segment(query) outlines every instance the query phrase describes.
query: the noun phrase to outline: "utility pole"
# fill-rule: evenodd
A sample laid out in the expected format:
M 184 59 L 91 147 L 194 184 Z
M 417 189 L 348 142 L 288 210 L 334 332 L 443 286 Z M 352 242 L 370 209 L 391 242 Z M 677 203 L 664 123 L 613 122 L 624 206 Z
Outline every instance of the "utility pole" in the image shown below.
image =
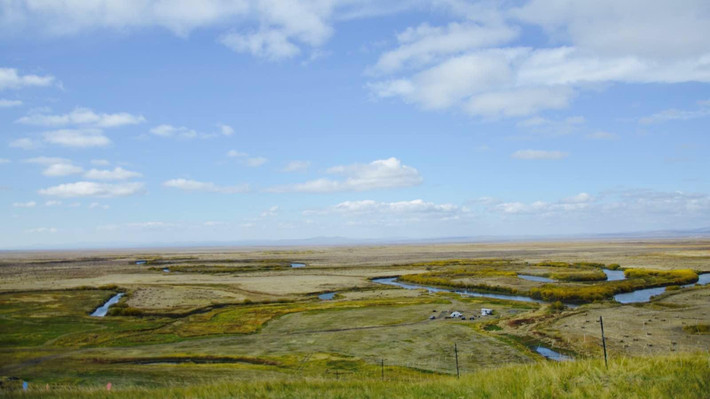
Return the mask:
M 458 355 L 457 345 L 456 342 L 454 346 L 455 352 L 455 358 L 456 366 L 457 378 L 460 378 L 459 366 Z
M 384 382 L 384 359 L 381 359 L 381 378 Z
M 608 370 L 607 350 L 606 349 L 604 330 L 602 315 L 599 319 L 601 329 L 601 333 L 603 346 L 605 365 Z

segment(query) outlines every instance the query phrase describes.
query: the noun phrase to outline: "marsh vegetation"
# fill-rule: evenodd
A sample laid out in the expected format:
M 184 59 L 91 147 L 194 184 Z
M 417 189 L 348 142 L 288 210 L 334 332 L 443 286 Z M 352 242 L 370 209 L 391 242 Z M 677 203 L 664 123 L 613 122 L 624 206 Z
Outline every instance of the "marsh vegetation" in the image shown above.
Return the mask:
M 110 382 L 128 396 L 172 395 L 205 396 L 253 392 L 254 396 L 269 397 L 270 386 L 307 396 L 316 389 L 354 397 L 375 397 L 388 385 L 377 380 L 383 377 L 405 397 L 458 394 L 503 397 L 492 382 L 481 388 L 458 388 L 451 376 L 456 374 L 454 343 L 457 347 L 462 378 L 477 384 L 487 378 L 510 385 L 511 397 L 524 396 L 525 389 L 505 376 L 521 372 L 556 375 L 560 378 L 586 378 L 599 373 L 600 339 L 596 320 L 603 315 L 613 366 L 641 367 L 626 357 L 662 355 L 707 365 L 696 352 L 705 350 L 710 343 L 708 332 L 710 287 L 693 284 L 710 266 L 691 256 L 687 262 L 675 254 L 706 250 L 706 242 L 651 242 L 634 246 L 635 256 L 620 256 L 615 243 L 584 244 L 532 244 L 338 248 L 179 253 L 102 253 L 78 257 L 72 253 L 12 255 L 0 266 L 0 372 L 2 393 L 10 393 L 13 381 L 26 380 L 35 388 L 49 383 L 57 397 L 85 394 L 99 395 L 98 387 Z M 676 287 L 645 304 L 621 305 L 612 298 L 619 292 L 665 286 Z M 457 290 L 538 298 L 546 303 L 459 295 Z M 678 375 L 693 381 L 707 374 L 707 369 L 684 370 L 673 358 L 666 362 Z M 536 348 L 545 348 L 576 360 L 563 366 L 550 364 Z M 404 289 L 372 282 L 385 277 L 409 284 L 427 285 L 436 289 Z M 118 293 L 125 293 L 104 317 L 90 317 L 91 313 Z M 624 280 L 608 281 L 605 269 L 625 272 Z M 588 398 L 581 390 L 555 386 L 554 390 Z M 520 275 L 543 277 L 555 282 L 525 280 Z M 309 267 L 291 268 L 295 255 Z M 492 309 L 492 315 L 482 317 L 482 309 Z M 147 259 L 146 264 L 136 265 L 134 259 Z M 454 311 L 466 318 L 448 318 Z M 549 392 L 539 384 L 539 395 Z M 659 248 L 672 254 L 663 258 Z M 586 259 L 578 258 L 579 245 Z M 590 390 L 598 383 L 589 379 Z

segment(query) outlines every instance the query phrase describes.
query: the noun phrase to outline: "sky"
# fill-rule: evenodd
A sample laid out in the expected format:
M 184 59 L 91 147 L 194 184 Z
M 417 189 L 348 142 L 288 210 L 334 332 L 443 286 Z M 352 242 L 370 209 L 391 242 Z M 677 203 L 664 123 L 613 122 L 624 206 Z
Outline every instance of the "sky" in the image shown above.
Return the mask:
M 72 247 L 300 239 L 325 236 L 380 240 L 449 237 L 576 235 L 704 228 L 710 226 L 710 2 L 703 0 L 593 0 L 463 1 L 289 0 L 0 0 L 0 249 Z

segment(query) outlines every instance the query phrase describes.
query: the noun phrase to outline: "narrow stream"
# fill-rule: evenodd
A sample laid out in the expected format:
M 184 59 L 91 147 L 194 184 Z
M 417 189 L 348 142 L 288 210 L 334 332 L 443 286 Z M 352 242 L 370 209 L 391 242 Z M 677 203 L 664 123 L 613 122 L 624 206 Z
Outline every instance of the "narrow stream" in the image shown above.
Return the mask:
M 547 303 L 547 302 L 524 296 L 474 292 L 466 290 L 441 288 L 433 287 L 401 282 L 397 280 L 397 276 L 388 278 L 379 278 L 371 280 L 375 283 L 395 286 L 406 289 L 426 289 L 429 293 L 444 292 L 452 292 L 467 296 L 478 297 L 482 297 L 540 303 Z M 658 287 L 654 288 L 641 289 L 631 292 L 614 295 L 614 299 L 618 302 L 623 304 L 644 302 L 648 302 L 652 297 L 664 293 L 667 287 Z M 626 278 L 623 271 L 618 271 L 606 269 L 602 269 L 607 276 L 608 281 L 614 281 L 623 280 Z M 691 287 L 695 285 L 706 285 L 710 283 L 710 273 L 699 274 L 698 283 L 683 285 L 682 288 Z M 522 275 L 518 275 L 518 277 L 525 278 L 521 276 L 541 278 L 536 276 Z M 576 308 L 576 305 L 570 304 L 565 305 Z
M 541 346 L 536 346 L 536 352 L 548 359 L 556 361 L 570 361 L 575 360 L 567 355 L 564 355 L 548 348 Z
M 628 293 L 624 293 L 615 295 L 614 298 L 617 302 L 624 304 L 632 303 L 647 302 L 653 297 L 661 294 L 666 291 L 666 287 L 658 287 L 654 288 L 642 289 Z M 710 283 L 710 273 L 698 274 L 698 282 L 680 286 L 684 288 L 692 287 L 696 285 L 706 285 Z
M 125 293 L 118 293 L 112 297 L 103 305 L 95 310 L 94 312 L 90 314 L 90 316 L 97 317 L 103 317 L 107 314 L 109 307 L 117 303 L 124 294 Z

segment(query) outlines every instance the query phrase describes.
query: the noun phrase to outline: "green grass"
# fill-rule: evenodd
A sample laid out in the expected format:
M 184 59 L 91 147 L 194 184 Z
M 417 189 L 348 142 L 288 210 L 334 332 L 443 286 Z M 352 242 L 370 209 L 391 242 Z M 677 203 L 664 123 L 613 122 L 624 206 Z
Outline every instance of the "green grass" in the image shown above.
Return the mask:
M 502 367 L 465 374 L 460 378 L 430 374 L 398 374 L 396 369 L 386 368 L 384 382 L 377 371 L 370 376 L 346 374 L 321 378 L 270 379 L 255 381 L 224 381 L 212 384 L 207 383 L 184 385 L 174 379 L 169 387 L 144 388 L 114 383 L 110 394 L 103 385 L 64 387 L 52 385 L 47 393 L 44 381 L 30 381 L 30 391 L 25 393 L 18 391 L 20 382 L 16 381 L 2 389 L 6 397 L 39 398 L 156 398 L 381 398 L 385 397 L 408 398 L 519 398 L 554 398 L 591 399 L 620 398 L 636 399 L 645 398 L 706 398 L 710 387 L 710 358 L 705 354 L 687 354 L 671 356 L 611 359 L 608 371 L 600 359 L 560 363 L 550 362 Z

